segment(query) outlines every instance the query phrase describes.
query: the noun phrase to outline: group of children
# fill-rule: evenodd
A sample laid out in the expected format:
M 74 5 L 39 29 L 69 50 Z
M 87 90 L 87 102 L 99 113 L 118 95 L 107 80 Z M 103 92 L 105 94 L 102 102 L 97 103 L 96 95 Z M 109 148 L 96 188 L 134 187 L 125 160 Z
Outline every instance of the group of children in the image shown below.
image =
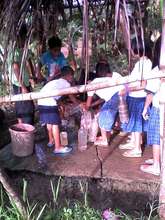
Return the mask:
M 159 59 L 160 53 L 154 56 L 156 57 L 153 65 L 151 60 L 152 54 L 152 50 L 145 45 L 145 49 L 141 41 L 137 44 L 135 41 L 132 45 L 132 50 L 134 55 L 138 60 L 133 69 L 130 75 L 130 79 L 135 82 L 127 85 L 123 85 L 101 89 L 93 91 L 87 93 L 86 105 L 81 105 L 85 111 L 99 103 L 105 102 L 99 110 L 98 124 L 101 132 L 101 136 L 97 138 L 94 144 L 108 146 L 109 136 L 113 128 L 118 115 L 119 105 L 119 96 L 125 96 L 127 101 L 129 114 L 129 119 L 128 123 L 121 123 L 121 129 L 125 132 L 131 133 L 131 141 L 124 145 L 119 146 L 120 149 L 125 149 L 123 156 L 128 157 L 142 157 L 142 151 L 141 147 L 142 141 L 142 135 L 145 131 L 147 134 L 147 145 L 153 145 L 153 158 L 145 162 L 148 163 L 139 167 L 142 171 L 156 175 L 160 175 L 160 143 L 159 120 L 159 103 L 158 96 L 160 84 L 161 84 L 159 79 L 154 81 L 154 89 L 152 80 L 140 80 L 144 77 L 151 76 L 153 72 L 159 72 Z M 57 89 L 62 89 L 70 87 L 74 79 L 73 80 L 74 71 L 67 63 L 60 50 L 62 45 L 60 40 L 55 36 L 48 41 L 49 45 L 49 51 L 44 54 L 41 58 L 42 65 L 47 65 L 48 68 L 48 72 L 45 78 L 45 84 L 41 90 L 41 92 L 50 92 Z M 47 146 L 50 147 L 54 147 L 53 154 L 65 154 L 70 152 L 73 148 L 66 146 L 62 146 L 60 140 L 60 126 L 61 120 L 58 107 L 58 102 L 60 95 L 55 97 L 51 97 L 40 99 L 38 101 L 38 108 L 40 116 L 40 120 L 42 124 L 46 124 L 49 140 Z M 88 83 L 114 82 L 122 76 L 115 72 L 111 72 L 108 62 L 102 62 L 97 68 L 97 77 Z M 82 102 L 72 95 L 69 95 L 70 101 L 78 105 Z M 155 50 L 160 51 L 160 39 L 155 47 Z M 95 94 L 101 99 L 93 102 L 93 97 Z M 149 115 L 149 119 L 145 118 L 148 113 Z M 40 74 L 39 77 L 43 77 Z

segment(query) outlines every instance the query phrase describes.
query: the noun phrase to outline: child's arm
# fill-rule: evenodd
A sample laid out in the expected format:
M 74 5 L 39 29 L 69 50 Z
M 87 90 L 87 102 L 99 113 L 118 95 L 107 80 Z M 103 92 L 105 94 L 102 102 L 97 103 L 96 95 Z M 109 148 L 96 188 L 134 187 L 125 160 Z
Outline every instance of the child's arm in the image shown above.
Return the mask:
M 153 97 L 153 93 L 151 92 L 147 93 L 147 94 L 144 107 L 142 114 L 143 118 L 146 120 L 147 119 L 146 115 L 147 117 L 147 112 L 148 108 L 152 102 Z
M 79 102 L 75 97 L 75 96 L 71 94 L 69 95 L 68 96 L 72 103 L 73 102 L 75 104 L 79 104 Z
M 104 102 L 104 100 L 102 99 L 100 99 L 94 102 L 89 106 L 94 107 Z
M 85 107 L 87 111 L 91 105 L 93 97 L 94 96 L 88 96 L 86 103 L 86 106 Z
M 22 80 L 22 77 L 20 77 L 20 67 L 18 63 L 16 62 L 15 61 L 12 67 L 15 75 L 17 79 L 21 86 L 22 91 L 23 93 L 27 93 L 28 91 L 25 85 Z

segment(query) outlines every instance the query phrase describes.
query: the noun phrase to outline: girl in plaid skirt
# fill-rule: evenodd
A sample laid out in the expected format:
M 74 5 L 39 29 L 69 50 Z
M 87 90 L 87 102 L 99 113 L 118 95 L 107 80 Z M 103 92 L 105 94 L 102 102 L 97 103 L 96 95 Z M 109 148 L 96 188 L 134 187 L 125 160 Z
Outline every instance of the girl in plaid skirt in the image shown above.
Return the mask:
M 127 99 L 129 115 L 129 121 L 121 126 L 124 132 L 131 132 L 131 142 L 127 144 L 119 146 L 120 149 L 125 149 L 128 151 L 124 152 L 123 156 L 128 157 L 141 157 L 142 155 L 141 145 L 142 139 L 142 132 L 146 131 L 147 127 L 147 122 L 143 119 L 142 114 L 142 113 L 144 106 L 145 101 L 146 93 L 144 90 L 146 84 L 146 80 L 141 83 L 137 82 L 133 83 L 131 83 L 130 88 L 127 88 L 120 92 L 121 95 L 127 91 L 128 93 Z M 133 42 L 132 47 L 132 49 L 134 53 L 134 55 L 139 57 L 139 60 L 135 65 L 132 72 L 131 73 L 130 78 L 134 81 L 139 80 L 143 77 L 148 75 L 151 71 L 152 65 L 152 63 L 150 59 L 152 52 L 150 48 L 146 46 L 145 47 L 145 56 L 144 54 L 144 50 L 143 46 L 142 41 L 139 40 L 139 44 L 136 43 L 138 42 Z
M 140 168 L 143 172 L 152 173 L 150 174 L 159 175 L 160 173 L 160 118 L 159 101 L 160 91 L 159 93 L 160 83 L 161 83 L 160 79 L 155 79 L 153 80 L 149 80 L 146 87 L 147 95 L 146 99 L 145 104 L 142 115 L 143 115 L 143 118 L 147 120 L 147 116 L 146 118 L 148 108 L 152 101 L 152 106 L 150 112 L 148 121 L 147 140 L 147 145 L 151 145 L 153 148 L 153 159 L 145 160 L 147 161 L 144 162 L 148 164 L 141 165 Z M 159 72 L 159 69 L 157 65 L 152 71 L 152 73 Z M 153 86 L 154 84 L 154 88 Z
M 159 105 L 160 95 L 161 80 L 159 79 L 152 79 L 154 80 L 149 80 L 146 87 L 147 95 L 144 108 L 142 114 L 144 119 L 146 119 L 147 109 L 151 102 L 152 102 L 152 106 L 149 117 L 148 121 L 147 140 L 147 144 L 152 146 L 153 148 L 153 158 L 145 161 L 146 164 L 140 166 L 141 171 L 155 175 L 159 175 L 160 173 L 160 110 Z M 161 42 L 161 38 L 160 36 L 155 45 L 154 57 L 153 64 L 153 68 L 151 74 L 157 75 L 159 72 L 159 62 L 160 56 Z

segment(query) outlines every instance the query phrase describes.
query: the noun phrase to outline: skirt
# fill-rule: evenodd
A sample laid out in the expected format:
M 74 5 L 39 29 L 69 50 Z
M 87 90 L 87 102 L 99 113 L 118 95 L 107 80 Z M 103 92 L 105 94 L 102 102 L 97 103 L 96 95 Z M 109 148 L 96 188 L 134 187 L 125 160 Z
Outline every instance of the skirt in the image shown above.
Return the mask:
M 105 102 L 101 108 L 99 115 L 98 121 L 99 125 L 100 128 L 105 130 L 107 131 L 111 131 L 113 127 L 115 122 L 118 115 L 119 99 L 118 93 L 115 93 L 109 101 Z
M 153 106 L 150 111 L 150 115 L 148 120 L 148 124 L 147 139 L 147 144 L 150 145 L 157 144 L 155 145 L 160 145 L 160 112 L 159 108 L 157 108 Z
M 60 114 L 59 113 L 58 106 L 43 106 L 39 105 L 38 107 L 40 119 L 40 123 L 42 124 L 46 124 L 59 125 L 61 124 Z
M 129 114 L 129 119 L 128 123 L 121 124 L 121 127 L 124 132 L 143 132 L 147 131 L 147 124 L 148 124 L 147 120 L 144 120 L 142 116 L 142 114 L 144 106 L 145 100 L 145 96 L 144 98 L 132 97 L 128 96 L 127 99 L 128 108 Z

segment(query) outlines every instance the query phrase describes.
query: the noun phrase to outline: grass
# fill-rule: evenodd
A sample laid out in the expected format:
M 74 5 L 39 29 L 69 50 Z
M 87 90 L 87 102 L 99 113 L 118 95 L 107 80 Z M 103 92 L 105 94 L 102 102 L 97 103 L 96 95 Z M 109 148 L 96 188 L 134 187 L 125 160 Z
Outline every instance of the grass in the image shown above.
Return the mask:
M 59 203 L 59 195 L 62 179 L 60 176 L 56 185 L 51 180 L 50 184 L 52 192 L 53 200 L 53 205 L 47 204 L 41 205 L 37 203 L 30 204 L 28 199 L 27 190 L 27 183 L 24 179 L 23 181 L 22 194 L 22 198 L 26 206 L 26 216 L 23 216 L 18 210 L 14 202 L 10 200 L 8 196 L 1 186 L 0 189 L 0 220 L 103 220 L 103 211 L 95 209 L 89 206 L 88 199 L 88 184 L 80 181 L 79 184 L 80 190 L 83 196 L 83 202 L 80 203 L 79 201 L 74 202 L 70 201 L 66 201 L 62 206 Z M 150 208 L 150 212 L 148 216 L 146 216 L 142 213 L 137 213 L 136 217 L 129 216 L 118 209 L 111 211 L 111 209 L 105 210 L 104 213 L 108 213 L 110 217 L 105 220 L 114 220 L 113 216 L 118 216 L 118 219 L 123 220 L 158 220 L 159 218 L 158 216 L 153 214 L 157 209 L 156 205 L 154 205 L 158 203 L 152 203 L 154 204 L 149 204 Z

